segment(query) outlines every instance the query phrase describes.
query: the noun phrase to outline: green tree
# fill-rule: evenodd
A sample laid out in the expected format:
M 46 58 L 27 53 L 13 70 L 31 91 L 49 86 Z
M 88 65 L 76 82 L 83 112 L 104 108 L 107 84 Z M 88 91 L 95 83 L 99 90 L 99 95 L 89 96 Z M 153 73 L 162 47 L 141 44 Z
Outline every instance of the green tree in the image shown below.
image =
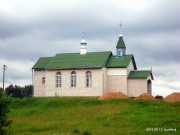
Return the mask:
M 9 111 L 8 107 L 7 102 L 4 98 L 0 98 L 0 111 L 1 109 L 0 116 L 0 135 L 2 135 L 11 134 L 10 129 L 10 128 L 12 121 L 10 120 L 8 120 L 8 118 L 7 114 Z M 0 96 L 2 96 L 1 94 Z
M 27 85 L 24 87 L 23 86 L 21 92 L 22 96 L 23 97 L 32 97 L 32 85 Z
M 9 96 L 16 98 L 33 97 L 32 96 L 32 85 L 26 85 L 25 87 L 17 86 L 18 85 L 13 86 L 12 83 L 10 86 L 6 87 L 5 92 L 6 90 L 6 95 Z
M 14 87 L 12 84 L 5 89 L 7 97 L 8 96 L 9 96 L 17 98 L 22 98 L 21 91 L 22 88 L 21 87 L 16 85 Z
M 0 96 L 2 96 L 2 90 L 3 90 L 0 86 Z
M 22 98 L 23 98 L 21 92 L 22 94 L 22 87 L 20 86 L 15 85 L 14 88 L 13 97 Z
M 7 96 L 12 96 L 13 97 L 14 86 L 11 84 L 11 85 L 5 88 L 5 92 Z

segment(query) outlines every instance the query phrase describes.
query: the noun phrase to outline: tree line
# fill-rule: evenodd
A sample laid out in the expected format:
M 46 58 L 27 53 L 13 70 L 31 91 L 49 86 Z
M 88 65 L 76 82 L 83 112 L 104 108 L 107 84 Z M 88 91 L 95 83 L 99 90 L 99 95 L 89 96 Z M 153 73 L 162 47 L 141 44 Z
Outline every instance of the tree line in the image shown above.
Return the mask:
M 9 85 L 9 86 L 5 88 L 5 93 L 4 91 L 5 96 L 14 97 L 15 98 L 19 98 L 32 97 L 33 92 L 33 88 L 32 85 L 26 85 L 23 87 L 16 85 L 11 85 L 13 84 Z M 0 88 L 0 89 L 2 93 L 2 88 Z

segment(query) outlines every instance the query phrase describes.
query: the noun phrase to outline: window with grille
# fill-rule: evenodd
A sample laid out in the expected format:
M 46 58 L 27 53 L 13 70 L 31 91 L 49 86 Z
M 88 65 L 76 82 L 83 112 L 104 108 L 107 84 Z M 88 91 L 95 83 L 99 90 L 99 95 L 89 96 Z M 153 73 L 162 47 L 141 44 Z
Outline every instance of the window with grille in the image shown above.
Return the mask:
M 56 74 L 56 87 L 61 87 L 61 74 L 62 73 L 58 72 Z
M 76 72 L 74 71 L 72 72 L 71 73 L 71 87 L 76 87 Z
M 92 87 L 92 73 L 89 71 L 87 71 L 86 74 L 86 87 Z

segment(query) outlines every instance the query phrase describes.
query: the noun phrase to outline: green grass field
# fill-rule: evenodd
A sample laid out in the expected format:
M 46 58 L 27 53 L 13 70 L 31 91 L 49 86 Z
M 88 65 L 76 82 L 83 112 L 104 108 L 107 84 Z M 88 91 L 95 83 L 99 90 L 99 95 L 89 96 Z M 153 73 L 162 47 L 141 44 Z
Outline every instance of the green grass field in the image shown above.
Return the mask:
M 154 134 L 158 135 L 163 134 L 167 135 L 172 134 L 180 134 L 180 102 L 170 103 L 163 101 L 158 101 L 126 100 L 118 99 L 103 101 L 99 101 L 94 98 L 37 98 L 15 99 L 9 98 L 9 104 L 10 109 L 9 118 L 13 121 L 11 131 L 16 135 L 29 135 L 33 134 L 38 135 L 119 135 L 123 134 L 142 135 Z M 176 132 L 164 131 L 166 129 L 176 129 Z M 151 131 L 145 131 L 150 129 Z M 152 131 L 153 130 L 159 130 L 157 131 Z

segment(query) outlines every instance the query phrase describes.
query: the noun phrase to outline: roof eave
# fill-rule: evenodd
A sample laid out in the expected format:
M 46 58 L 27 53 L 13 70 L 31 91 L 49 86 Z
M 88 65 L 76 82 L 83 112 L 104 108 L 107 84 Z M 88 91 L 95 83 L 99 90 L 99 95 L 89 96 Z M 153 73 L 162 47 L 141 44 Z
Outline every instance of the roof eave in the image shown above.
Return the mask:
M 147 79 L 147 77 L 128 77 L 128 79 Z
M 33 68 L 31 69 L 38 70 L 45 70 L 47 69 L 41 68 Z
M 152 72 L 150 72 L 150 74 L 153 81 L 154 79 Z
M 107 68 L 127 68 L 127 66 L 107 66 Z
M 135 60 L 134 55 L 132 55 L 132 60 L 134 68 L 134 70 L 137 70 L 137 68 Z
M 86 69 L 99 68 L 103 68 L 103 66 L 98 66 L 96 67 L 80 67 L 72 68 L 74 67 L 70 68 L 69 67 L 57 68 L 46 68 L 46 70 L 60 70 L 73 69 Z
M 106 67 L 108 66 L 106 66 L 111 56 L 113 56 L 112 52 L 111 51 L 107 59 L 104 63 L 103 66 Z

